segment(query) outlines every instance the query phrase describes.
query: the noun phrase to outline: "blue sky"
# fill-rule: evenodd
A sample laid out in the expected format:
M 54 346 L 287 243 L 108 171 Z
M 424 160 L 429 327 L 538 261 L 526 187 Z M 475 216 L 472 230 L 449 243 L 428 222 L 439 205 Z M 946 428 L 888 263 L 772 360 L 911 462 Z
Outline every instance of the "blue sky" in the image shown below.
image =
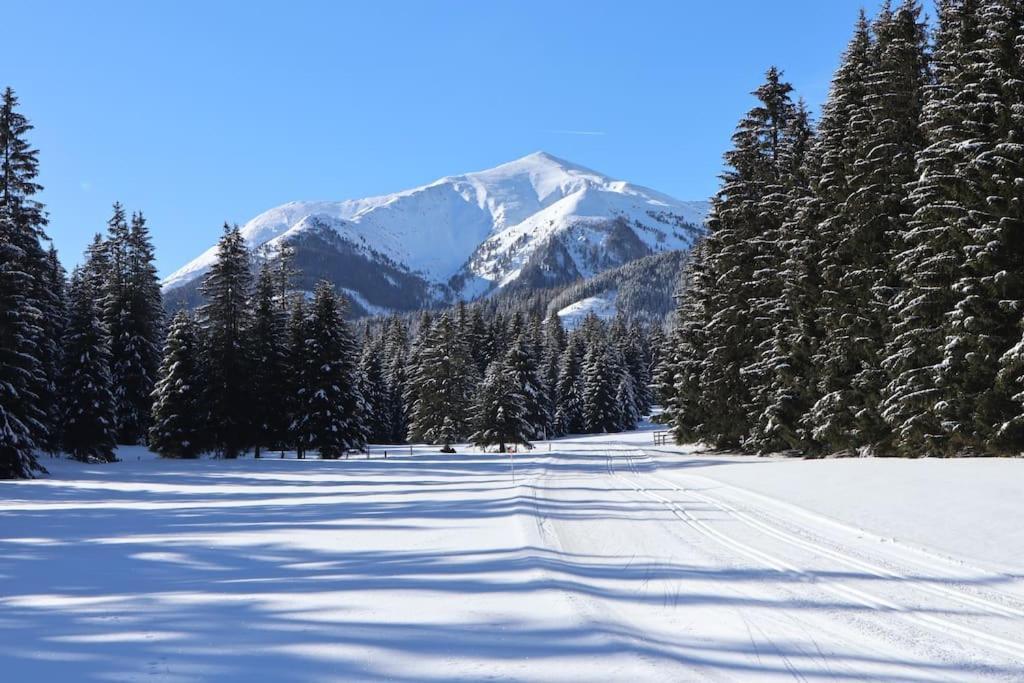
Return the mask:
M 93 233 L 102 229 L 115 199 L 146 213 L 153 231 L 161 274 L 169 273 L 215 241 L 224 220 L 242 223 L 265 209 L 294 199 L 341 199 L 399 191 L 450 174 L 483 169 L 540 149 L 600 171 L 689 200 L 713 194 L 731 131 L 768 65 L 778 64 L 813 108 L 820 104 L 861 5 L 874 12 L 879 0 L 718 0 L 607 2 L 602 0 L 373 2 L 148 1 L 144 2 L 7 0 L 1 84 L 14 86 L 36 130 L 52 236 L 66 264 L 74 264 Z

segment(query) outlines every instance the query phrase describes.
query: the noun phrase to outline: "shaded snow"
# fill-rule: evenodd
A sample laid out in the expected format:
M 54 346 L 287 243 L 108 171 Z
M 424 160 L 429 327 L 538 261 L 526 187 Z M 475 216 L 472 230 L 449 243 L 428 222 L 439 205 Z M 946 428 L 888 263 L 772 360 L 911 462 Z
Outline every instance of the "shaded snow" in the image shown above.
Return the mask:
M 1019 460 L 790 460 L 709 455 L 685 448 L 655 446 L 649 430 L 618 435 L 567 438 L 507 457 L 459 447 L 457 455 L 440 455 L 435 447 L 373 446 L 372 458 L 331 461 L 289 459 L 164 461 L 138 448 L 120 450 L 123 462 L 96 466 L 44 458 L 53 475 L 30 482 L 0 482 L 0 660 L 6 680 L 29 681 L 472 681 L 487 679 L 538 681 L 1024 680 L 1024 489 Z

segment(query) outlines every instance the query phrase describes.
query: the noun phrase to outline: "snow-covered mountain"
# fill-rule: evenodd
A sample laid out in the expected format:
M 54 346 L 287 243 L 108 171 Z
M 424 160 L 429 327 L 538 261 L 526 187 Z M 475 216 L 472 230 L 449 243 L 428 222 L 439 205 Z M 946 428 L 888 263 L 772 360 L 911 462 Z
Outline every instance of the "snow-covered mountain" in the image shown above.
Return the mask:
M 301 277 L 308 284 L 324 276 L 351 292 L 361 308 L 407 309 L 458 298 L 473 299 L 510 286 L 548 286 L 587 277 L 651 253 L 688 248 L 700 233 L 708 210 L 707 201 L 684 202 L 644 187 L 616 180 L 540 151 L 488 170 L 443 178 L 427 185 L 389 195 L 344 201 L 292 202 L 267 211 L 249 221 L 241 230 L 249 246 L 263 256 L 273 258 L 284 244 L 295 246 Z M 213 246 L 164 280 L 164 293 L 173 298 L 192 298 L 197 284 L 216 257 Z

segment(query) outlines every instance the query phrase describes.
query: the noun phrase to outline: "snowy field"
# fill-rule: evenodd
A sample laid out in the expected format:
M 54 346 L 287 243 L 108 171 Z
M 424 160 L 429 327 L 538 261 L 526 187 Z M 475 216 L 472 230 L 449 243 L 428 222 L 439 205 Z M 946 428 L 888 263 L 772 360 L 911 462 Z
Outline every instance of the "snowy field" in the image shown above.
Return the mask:
M 0 676 L 3 681 L 531 681 L 1024 680 L 1024 460 L 891 461 L 861 460 L 806 461 L 707 455 L 653 445 L 649 431 L 621 435 L 561 440 L 515 457 L 515 485 L 508 457 L 469 451 L 446 457 L 431 449 L 390 449 L 389 457 L 325 462 L 312 460 L 160 461 L 139 450 L 122 449 L 122 463 L 99 467 L 47 459 L 51 477 L 29 482 L 0 482 Z

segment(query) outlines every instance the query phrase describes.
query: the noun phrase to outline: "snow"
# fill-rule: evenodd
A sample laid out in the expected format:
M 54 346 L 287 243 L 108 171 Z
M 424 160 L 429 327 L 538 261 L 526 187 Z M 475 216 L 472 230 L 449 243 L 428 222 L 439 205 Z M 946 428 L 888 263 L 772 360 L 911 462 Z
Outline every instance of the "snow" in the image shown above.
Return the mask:
M 330 461 L 285 459 L 164 461 L 140 449 L 121 448 L 119 464 L 91 465 L 47 459 L 52 476 L 34 481 L 0 483 L 0 663 L 6 680 L 151 681 L 473 681 L 487 679 L 539 681 L 1020 680 L 1024 677 L 1024 483 L 1021 460 L 790 460 L 704 454 L 693 449 L 655 446 L 649 429 L 626 434 L 561 439 L 509 457 L 458 447 L 458 455 L 440 455 L 435 447 L 375 446 L 370 458 Z
M 392 312 L 389 308 L 372 304 L 359 292 L 353 289 L 344 287 L 338 289 L 362 307 L 368 314 L 376 316 L 386 315 Z
M 576 329 L 588 315 L 592 313 L 605 320 L 613 319 L 616 314 L 615 300 L 618 293 L 612 291 L 601 295 L 584 298 L 559 310 L 557 314 L 567 330 Z
M 488 170 L 442 178 L 430 184 L 389 195 L 344 201 L 291 202 L 262 213 L 244 225 L 241 232 L 251 249 L 265 245 L 272 251 L 276 239 L 309 228 L 303 223 L 309 216 L 317 216 L 316 226 L 328 226 L 350 242 L 383 255 L 439 285 L 460 272 L 495 284 L 506 280 L 510 272 L 518 272 L 526 258 L 547 239 L 576 225 L 620 216 L 646 224 L 651 230 L 640 231 L 640 237 L 655 251 L 690 247 L 690 236 L 676 236 L 671 227 L 651 217 L 651 213 L 668 212 L 698 226 L 704 222 L 708 209 L 707 202 L 682 202 L 656 191 L 607 177 L 541 151 Z M 162 281 L 165 290 L 179 287 L 203 275 L 216 258 L 216 247 L 212 247 Z

